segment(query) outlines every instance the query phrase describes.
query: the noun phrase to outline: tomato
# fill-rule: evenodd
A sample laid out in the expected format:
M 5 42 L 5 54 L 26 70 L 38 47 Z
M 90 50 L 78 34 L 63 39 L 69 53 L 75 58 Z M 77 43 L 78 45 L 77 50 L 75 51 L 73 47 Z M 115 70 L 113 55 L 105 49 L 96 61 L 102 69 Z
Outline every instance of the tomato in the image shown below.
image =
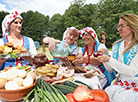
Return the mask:
M 78 86 L 75 90 L 74 89 L 73 95 L 76 101 L 81 102 L 87 102 L 92 100 L 93 99 L 93 95 L 91 91 L 92 90 L 87 89 L 89 88 L 83 85 Z
M 70 93 L 66 95 L 66 96 L 70 102 L 77 102 L 74 98 L 73 93 Z
M 93 93 L 94 97 L 94 102 L 109 102 L 109 96 L 108 95 L 104 90 L 100 89 L 92 89 L 91 92 Z M 92 102 L 93 102 L 93 101 L 92 100 Z

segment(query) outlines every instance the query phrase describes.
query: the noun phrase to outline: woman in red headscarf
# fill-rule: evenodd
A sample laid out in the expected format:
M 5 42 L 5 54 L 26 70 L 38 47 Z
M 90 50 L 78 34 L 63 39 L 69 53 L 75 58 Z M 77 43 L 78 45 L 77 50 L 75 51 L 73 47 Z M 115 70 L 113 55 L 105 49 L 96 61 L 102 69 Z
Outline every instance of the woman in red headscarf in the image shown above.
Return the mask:
M 108 72 L 104 67 L 102 63 L 97 60 L 97 58 L 95 58 L 93 52 L 98 51 L 100 51 L 105 54 L 108 54 L 108 51 L 105 45 L 99 42 L 98 38 L 96 34 L 96 33 L 93 28 L 89 27 L 87 27 L 82 30 L 81 31 L 81 35 L 80 35 L 82 39 L 85 44 L 85 48 L 84 46 L 82 49 L 83 56 L 78 56 L 76 60 L 72 62 L 77 65 L 77 64 L 80 65 L 85 66 L 87 69 L 88 67 L 87 71 L 91 71 L 91 69 L 92 67 L 97 69 L 98 70 L 102 73 L 103 73 L 103 75 L 101 79 L 100 80 L 102 89 L 103 88 L 104 88 L 110 85 L 112 81 L 115 77 L 115 74 L 113 73 Z

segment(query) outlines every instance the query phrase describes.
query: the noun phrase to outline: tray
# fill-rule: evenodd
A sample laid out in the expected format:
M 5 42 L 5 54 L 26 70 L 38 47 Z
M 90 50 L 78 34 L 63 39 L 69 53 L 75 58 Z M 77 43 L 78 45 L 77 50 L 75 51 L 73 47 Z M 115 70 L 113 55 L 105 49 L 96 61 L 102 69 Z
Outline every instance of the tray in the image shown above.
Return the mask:
M 17 58 L 27 56 L 31 56 L 30 52 L 27 52 L 23 53 L 14 53 L 4 54 L 0 54 L 0 58 L 7 58 L 5 59 L 12 58 Z

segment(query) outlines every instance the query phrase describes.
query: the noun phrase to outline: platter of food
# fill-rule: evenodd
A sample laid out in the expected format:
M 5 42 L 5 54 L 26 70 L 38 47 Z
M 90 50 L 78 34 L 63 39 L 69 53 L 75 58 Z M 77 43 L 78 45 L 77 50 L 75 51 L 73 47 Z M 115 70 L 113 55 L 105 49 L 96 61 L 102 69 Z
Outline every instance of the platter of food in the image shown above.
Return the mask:
M 61 83 L 67 80 L 72 80 L 75 72 L 74 69 L 70 69 L 66 67 L 63 67 L 59 65 L 55 65 L 47 64 L 45 66 L 41 66 L 37 68 L 36 69 L 36 73 L 37 79 L 41 78 L 42 79 L 50 84 Z
M 32 55 L 28 52 L 27 51 L 24 47 L 16 46 L 14 46 L 12 42 L 7 42 L 9 43 L 4 44 L 6 45 L 0 46 L 0 58 L 14 58 L 26 56 L 30 56 Z

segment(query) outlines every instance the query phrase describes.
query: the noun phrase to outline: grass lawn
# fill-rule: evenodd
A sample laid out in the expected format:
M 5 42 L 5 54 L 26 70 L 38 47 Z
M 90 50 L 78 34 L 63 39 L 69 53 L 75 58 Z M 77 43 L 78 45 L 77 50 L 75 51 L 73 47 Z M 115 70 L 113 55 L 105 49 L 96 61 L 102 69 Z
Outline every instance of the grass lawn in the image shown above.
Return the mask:
M 45 53 L 48 59 L 50 60 L 54 59 L 53 58 L 50 53 L 47 47 L 46 48 L 46 53 Z M 41 48 L 37 49 L 37 54 L 42 53 L 43 53 L 42 48 L 42 46 L 39 47 Z

